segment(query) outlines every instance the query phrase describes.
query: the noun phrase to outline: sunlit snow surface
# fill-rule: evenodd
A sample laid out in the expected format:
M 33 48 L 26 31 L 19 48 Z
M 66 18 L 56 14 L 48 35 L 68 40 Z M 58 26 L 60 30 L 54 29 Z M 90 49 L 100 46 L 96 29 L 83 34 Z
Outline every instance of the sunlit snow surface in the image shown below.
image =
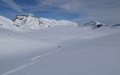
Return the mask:
M 2 27 L 0 27 L 0 75 L 120 75 L 120 29 L 119 27 L 113 28 L 107 27 L 107 26 L 95 29 L 93 29 L 89 27 L 85 27 L 67 26 L 54 26 L 56 27 L 44 28 L 39 30 L 23 31 L 14 31 L 9 28 L 9 29 Z

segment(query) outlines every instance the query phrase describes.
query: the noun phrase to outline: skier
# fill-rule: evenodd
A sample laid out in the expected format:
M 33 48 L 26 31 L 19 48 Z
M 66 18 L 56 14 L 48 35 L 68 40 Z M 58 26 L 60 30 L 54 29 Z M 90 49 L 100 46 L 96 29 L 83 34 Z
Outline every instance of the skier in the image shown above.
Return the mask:
M 60 46 L 57 47 L 60 48 Z

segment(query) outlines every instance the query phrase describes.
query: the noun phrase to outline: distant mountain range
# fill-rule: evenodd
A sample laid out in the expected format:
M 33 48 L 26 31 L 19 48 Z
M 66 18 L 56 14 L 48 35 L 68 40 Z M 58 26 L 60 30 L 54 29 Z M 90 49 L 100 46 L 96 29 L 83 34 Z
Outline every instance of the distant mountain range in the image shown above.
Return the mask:
M 27 29 L 25 28 L 30 29 L 38 29 L 43 28 L 56 26 L 61 25 L 65 25 L 74 26 L 78 26 L 80 25 L 76 22 L 74 22 L 66 20 L 59 20 L 44 18 L 40 18 L 36 17 L 32 14 L 28 14 L 26 15 L 16 15 L 16 16 L 13 20 L 14 23 L 18 26 L 22 28 L 23 28 Z
M 94 21 L 90 21 L 90 22 L 84 24 L 83 26 L 91 26 L 93 28 L 98 28 L 104 26 L 111 26 L 109 25 L 98 22 Z
M 46 28 L 56 26 L 62 25 L 65 26 L 67 25 L 72 26 L 91 26 L 93 28 L 98 28 L 104 26 L 108 26 L 112 27 L 116 26 L 120 26 L 120 24 L 108 25 L 94 21 L 89 22 L 84 24 L 85 25 L 80 25 L 79 23 L 66 20 L 59 20 L 44 18 L 40 17 L 40 18 L 37 17 L 32 14 L 28 14 L 24 15 L 16 15 L 16 17 L 12 20 L 9 19 L 4 17 L 1 15 L 0 16 L 0 27 L 11 29 L 19 30 L 24 29 L 30 29 L 37 30 L 41 28 Z

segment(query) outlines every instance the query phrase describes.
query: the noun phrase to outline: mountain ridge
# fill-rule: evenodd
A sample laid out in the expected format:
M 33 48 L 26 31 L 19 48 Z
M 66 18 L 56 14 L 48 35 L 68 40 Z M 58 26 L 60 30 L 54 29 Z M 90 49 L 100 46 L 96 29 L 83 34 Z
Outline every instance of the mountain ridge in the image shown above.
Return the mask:
M 51 27 L 59 25 L 67 25 L 74 26 L 78 26 L 80 25 L 76 22 L 69 21 L 67 20 L 59 20 L 44 18 L 40 17 L 40 18 L 37 17 L 32 14 L 28 14 L 26 15 L 16 15 L 16 17 L 12 20 L 16 23 L 14 24 L 18 24 L 20 27 L 30 29 L 37 29 Z
M 88 26 L 94 28 L 92 29 L 97 28 L 104 26 L 115 27 L 120 26 L 120 24 L 109 25 L 105 24 L 95 21 L 91 21 L 86 23 L 82 25 L 77 22 L 75 22 L 67 20 L 58 20 L 46 18 L 39 17 L 41 18 L 35 16 L 32 14 L 24 14 L 22 15 L 16 15 L 14 19 L 13 17 L 13 20 L 11 20 L 1 15 L 0 16 L 0 27 L 11 29 L 14 30 L 12 29 L 19 30 L 38 30 L 42 28 L 47 28 L 57 26 L 63 25 L 64 26 L 68 25 L 69 26 L 79 26 L 77 27 L 82 26 Z
M 11 30 L 21 30 L 21 28 L 20 28 L 16 26 L 15 26 L 13 21 L 1 15 L 0 16 L 0 27 Z
M 86 23 L 82 26 L 91 26 L 93 28 L 98 28 L 104 26 L 108 26 L 110 25 L 105 24 L 95 21 L 91 21 Z

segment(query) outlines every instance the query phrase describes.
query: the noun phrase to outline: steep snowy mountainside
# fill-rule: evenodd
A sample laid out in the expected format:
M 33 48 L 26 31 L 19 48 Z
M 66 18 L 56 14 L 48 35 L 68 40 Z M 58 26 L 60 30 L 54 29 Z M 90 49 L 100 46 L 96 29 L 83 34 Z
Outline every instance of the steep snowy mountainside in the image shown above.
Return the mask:
M 15 26 L 13 21 L 9 19 L 4 17 L 1 15 L 0 16 L 0 29 L 1 27 L 4 28 L 12 30 L 21 30 L 19 27 Z
M 44 18 L 40 18 L 36 17 L 32 14 L 29 14 L 25 15 L 16 15 L 16 17 L 12 20 L 21 27 L 27 29 L 38 29 L 48 27 L 59 25 L 66 25 L 75 26 L 79 26 L 79 24 L 78 23 L 66 20 L 59 20 Z
M 108 26 L 108 25 L 95 21 L 91 21 L 89 22 L 84 24 L 83 26 L 92 26 L 92 28 L 98 28 L 104 26 Z

